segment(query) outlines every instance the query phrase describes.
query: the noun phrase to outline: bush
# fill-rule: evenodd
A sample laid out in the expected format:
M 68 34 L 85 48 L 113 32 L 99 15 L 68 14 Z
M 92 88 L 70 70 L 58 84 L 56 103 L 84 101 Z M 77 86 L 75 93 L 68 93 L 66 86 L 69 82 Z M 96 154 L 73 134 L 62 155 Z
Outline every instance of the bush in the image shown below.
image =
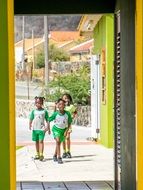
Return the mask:
M 67 92 L 68 93 L 73 97 L 74 103 L 79 104 L 86 105 L 89 103 L 90 79 L 90 73 L 89 75 L 90 70 L 88 66 L 84 66 L 78 71 L 74 72 L 70 74 L 64 75 L 58 75 L 54 80 L 49 83 L 49 89 L 53 89 L 53 92 L 48 94 L 47 97 L 48 101 L 54 101 L 61 97 L 63 93 Z
M 54 62 L 61 61 L 67 61 L 69 60 L 69 56 L 66 52 L 61 49 L 60 49 L 53 44 L 49 45 L 49 50 L 48 52 L 49 60 Z M 40 49 L 36 56 L 35 60 L 37 68 L 41 68 L 45 67 L 45 66 L 44 50 L 43 49 Z

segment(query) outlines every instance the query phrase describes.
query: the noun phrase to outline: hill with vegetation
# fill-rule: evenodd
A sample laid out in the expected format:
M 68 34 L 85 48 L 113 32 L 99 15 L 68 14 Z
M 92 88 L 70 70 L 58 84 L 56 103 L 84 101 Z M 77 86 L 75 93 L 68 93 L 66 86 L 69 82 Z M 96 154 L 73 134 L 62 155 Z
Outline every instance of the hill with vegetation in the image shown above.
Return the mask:
M 48 15 L 48 26 L 49 30 L 54 31 L 76 31 L 81 17 L 80 15 Z M 43 37 L 44 33 L 44 16 L 32 16 L 28 15 L 30 16 L 24 16 L 24 20 L 25 38 L 31 38 L 32 34 L 32 29 L 34 32 L 34 37 Z M 15 42 L 16 42 L 22 39 L 23 20 L 23 16 L 15 16 L 14 20 L 15 24 Z

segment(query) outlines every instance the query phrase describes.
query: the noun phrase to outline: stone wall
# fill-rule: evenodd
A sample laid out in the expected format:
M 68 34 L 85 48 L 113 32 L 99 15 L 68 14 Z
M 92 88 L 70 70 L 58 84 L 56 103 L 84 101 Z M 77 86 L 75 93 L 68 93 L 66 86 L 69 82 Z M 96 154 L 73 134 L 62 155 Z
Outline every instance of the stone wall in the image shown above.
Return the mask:
M 77 116 L 74 118 L 73 123 L 76 125 L 88 127 L 90 127 L 91 121 L 91 110 L 90 106 L 84 106 L 78 105 L 77 108 Z
M 91 106 L 84 106 L 78 105 L 77 108 L 77 114 L 73 121 L 73 124 L 81 126 L 90 127 L 91 116 L 90 107 Z M 16 117 L 29 118 L 29 115 L 32 109 L 34 109 L 34 101 L 28 100 L 26 100 L 16 99 Z M 45 102 L 45 103 L 44 107 L 48 109 L 49 115 L 54 111 L 54 106 L 55 104 L 51 102 Z

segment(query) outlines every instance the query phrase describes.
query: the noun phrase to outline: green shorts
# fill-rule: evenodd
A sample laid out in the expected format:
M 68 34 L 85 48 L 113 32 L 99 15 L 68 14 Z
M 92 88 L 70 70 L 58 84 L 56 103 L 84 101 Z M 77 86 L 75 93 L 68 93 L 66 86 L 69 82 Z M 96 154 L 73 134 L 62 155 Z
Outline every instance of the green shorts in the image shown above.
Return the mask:
M 56 126 L 53 126 L 52 130 L 53 134 L 54 139 L 55 138 L 59 137 L 61 143 L 62 142 L 65 140 L 64 132 L 65 134 L 66 128 L 64 129 L 57 128 Z
M 37 141 L 44 140 L 45 135 L 45 131 L 41 130 L 33 130 L 32 135 L 32 139 L 33 141 Z

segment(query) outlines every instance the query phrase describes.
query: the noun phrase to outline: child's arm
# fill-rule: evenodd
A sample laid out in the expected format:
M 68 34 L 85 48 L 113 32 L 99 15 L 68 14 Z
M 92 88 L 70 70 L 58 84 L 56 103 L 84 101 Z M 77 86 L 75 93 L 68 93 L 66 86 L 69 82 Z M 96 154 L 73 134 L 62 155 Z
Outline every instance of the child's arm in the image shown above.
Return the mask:
M 71 128 L 71 124 L 69 125 L 68 126 L 65 132 L 64 131 L 64 135 L 66 138 L 67 134 Z
M 77 112 L 76 110 L 73 114 L 73 118 L 75 118 L 77 116 Z
M 32 120 L 29 120 L 29 128 L 31 131 L 32 127 Z
M 57 102 L 56 100 L 54 108 L 54 112 L 58 111 L 57 110 Z
M 46 132 L 48 131 L 48 134 L 51 134 L 50 125 L 48 121 L 46 123 L 45 133 Z
M 48 112 L 49 111 L 45 110 L 45 115 L 46 127 L 44 131 L 47 132 L 48 130 L 48 134 L 52 133 L 50 131 L 50 125 L 48 120 L 49 118 Z
M 69 128 L 71 128 L 72 118 L 70 113 L 68 112 L 67 111 L 68 117 L 68 126 L 64 134 L 65 138 L 67 135 L 67 131 L 68 133 Z
M 73 105 L 73 117 L 74 119 L 77 115 L 77 107 Z
M 64 133 L 65 138 L 66 137 L 70 126 L 69 125 Z
M 29 128 L 31 131 L 32 127 L 32 122 L 34 118 L 34 110 L 33 110 L 30 115 L 29 120 Z
M 48 119 L 49 123 L 50 122 L 54 120 L 55 120 L 57 113 L 58 112 L 53 112 L 53 113 Z

